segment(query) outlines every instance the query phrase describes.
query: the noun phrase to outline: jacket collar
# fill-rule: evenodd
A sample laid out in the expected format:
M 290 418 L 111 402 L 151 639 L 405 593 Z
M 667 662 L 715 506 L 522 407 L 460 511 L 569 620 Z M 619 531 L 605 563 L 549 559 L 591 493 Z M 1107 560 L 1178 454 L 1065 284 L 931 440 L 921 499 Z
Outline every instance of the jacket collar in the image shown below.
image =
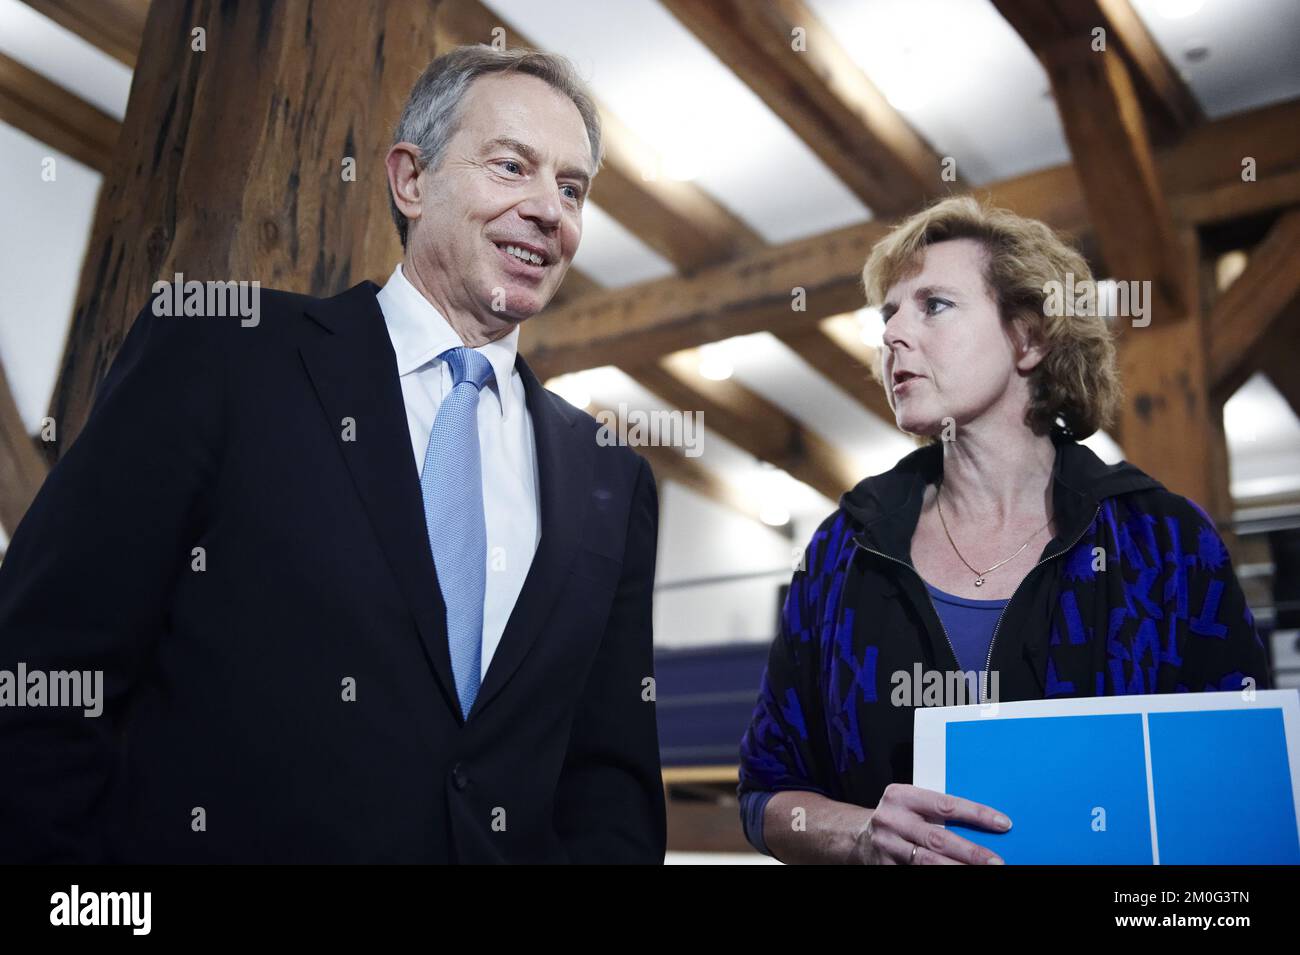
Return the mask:
M 857 539 L 864 545 L 911 566 L 911 540 L 917 525 L 926 486 L 940 481 L 943 471 L 942 445 L 935 443 L 912 452 L 890 470 L 863 480 L 841 498 L 840 505 L 861 529 Z M 1057 451 L 1053 471 L 1053 501 L 1057 534 L 1044 550 L 1044 556 L 1072 543 L 1087 529 L 1103 499 L 1163 485 L 1126 461 L 1108 466 L 1090 449 L 1054 430 L 1051 435 Z
M 396 357 L 378 301 L 379 286 L 367 280 L 332 298 L 311 300 L 304 311 L 327 332 L 302 343 L 300 352 L 331 432 L 336 433 L 345 417 L 355 421 L 361 440 L 337 443 L 412 615 L 417 633 L 451 711 L 460 718 L 447 640 L 445 612 L 427 535 L 422 492 L 411 446 Z M 541 536 L 536 554 L 470 714 L 473 718 L 501 691 L 526 655 L 551 613 L 579 547 L 583 521 L 592 491 L 596 445 L 590 434 L 574 425 L 586 416 L 544 388 L 521 355 L 514 364 L 523 382 L 527 409 L 533 423 L 539 478 Z
M 432 362 L 441 362 L 439 356 L 448 349 L 463 346 L 461 338 L 435 306 L 418 291 L 404 275 L 402 264 L 398 263 L 386 284 L 376 294 L 395 353 L 398 375 L 402 377 L 413 374 Z M 516 326 L 506 336 L 475 349 L 487 358 L 494 372 L 489 390 L 497 396 L 497 407 L 503 417 L 508 417 L 516 410 L 511 406 L 515 396 L 510 382 L 515 370 L 520 327 Z

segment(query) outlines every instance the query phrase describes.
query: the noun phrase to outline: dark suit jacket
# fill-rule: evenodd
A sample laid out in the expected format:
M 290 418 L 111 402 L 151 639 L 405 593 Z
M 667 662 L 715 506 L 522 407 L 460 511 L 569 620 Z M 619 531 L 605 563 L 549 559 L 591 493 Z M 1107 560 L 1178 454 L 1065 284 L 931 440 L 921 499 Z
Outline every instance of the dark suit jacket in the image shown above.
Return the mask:
M 539 548 L 468 720 L 458 713 L 445 626 L 394 355 L 372 282 L 326 300 L 263 289 L 260 324 L 245 329 L 237 318 L 157 318 L 148 306 L 137 319 L 100 391 L 87 427 L 50 475 L 18 529 L 0 571 L 0 669 L 103 670 L 106 705 L 98 719 L 69 708 L 0 708 L 0 860 L 372 862 L 662 861 L 665 848 L 664 806 L 652 689 L 651 603 L 657 532 L 657 495 L 650 467 L 628 448 L 598 446 L 596 421 L 545 390 L 519 358 L 536 439 L 541 501 Z

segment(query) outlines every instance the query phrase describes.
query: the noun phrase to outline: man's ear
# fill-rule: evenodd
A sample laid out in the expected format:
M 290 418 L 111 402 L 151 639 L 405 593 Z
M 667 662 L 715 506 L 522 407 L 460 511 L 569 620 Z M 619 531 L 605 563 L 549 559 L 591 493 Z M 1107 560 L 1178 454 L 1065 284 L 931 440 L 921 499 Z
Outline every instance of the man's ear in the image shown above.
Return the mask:
M 411 143 L 403 141 L 393 145 L 388 152 L 385 161 L 390 190 L 398 210 L 409 220 L 413 221 L 419 219 L 422 211 L 421 198 L 420 168 L 418 162 L 420 151 L 419 147 Z
M 1025 318 L 1015 318 L 1011 324 L 1013 341 L 1016 347 L 1016 366 L 1019 371 L 1026 373 L 1030 372 L 1046 357 L 1048 349 L 1040 336 L 1035 333 L 1030 323 Z

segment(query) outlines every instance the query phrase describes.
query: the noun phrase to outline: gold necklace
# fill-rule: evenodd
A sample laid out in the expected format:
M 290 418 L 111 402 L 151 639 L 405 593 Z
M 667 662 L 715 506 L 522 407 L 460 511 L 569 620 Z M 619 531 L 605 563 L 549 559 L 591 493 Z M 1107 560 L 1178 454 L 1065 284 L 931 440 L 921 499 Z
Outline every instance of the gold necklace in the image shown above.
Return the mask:
M 941 495 L 942 484 L 936 489 L 936 501 L 941 522 L 946 535 L 954 551 L 962 562 L 976 575 L 974 586 L 981 587 L 984 583 L 987 575 L 1019 555 L 1035 537 L 1051 524 L 1051 517 L 1046 524 L 1027 539 L 1015 553 L 982 572 L 973 567 L 961 554 L 947 527 L 942 510 Z

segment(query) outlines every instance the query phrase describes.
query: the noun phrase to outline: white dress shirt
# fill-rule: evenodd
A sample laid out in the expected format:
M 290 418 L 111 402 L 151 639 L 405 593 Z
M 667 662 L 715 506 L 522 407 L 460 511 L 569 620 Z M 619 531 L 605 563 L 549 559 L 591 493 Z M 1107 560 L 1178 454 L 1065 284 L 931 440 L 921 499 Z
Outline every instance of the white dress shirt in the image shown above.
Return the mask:
M 480 673 L 485 676 L 531 565 L 540 539 L 540 509 L 534 431 L 521 377 L 515 366 L 519 329 L 515 328 L 509 335 L 474 350 L 487 357 L 494 373 L 482 390 L 477 408 L 487 546 L 487 567 Z M 416 467 L 422 472 L 433 423 L 443 400 L 454 382 L 450 366 L 436 356 L 464 343 L 438 310 L 404 277 L 400 262 L 377 296 L 394 349 Z

